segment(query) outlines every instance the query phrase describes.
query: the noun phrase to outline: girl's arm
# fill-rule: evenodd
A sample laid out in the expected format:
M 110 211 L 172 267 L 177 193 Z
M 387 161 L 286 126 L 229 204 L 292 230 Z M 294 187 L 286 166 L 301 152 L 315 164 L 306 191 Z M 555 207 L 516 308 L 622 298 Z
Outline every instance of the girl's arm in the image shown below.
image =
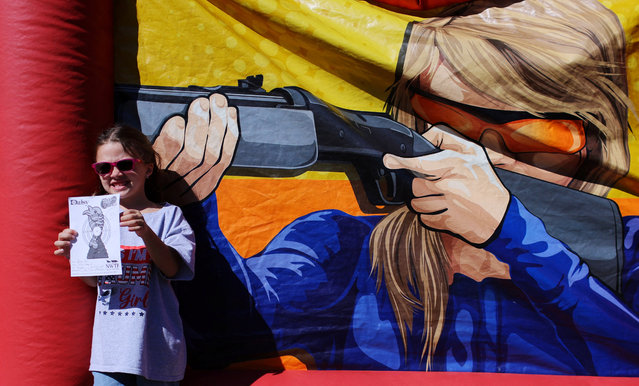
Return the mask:
M 97 277 L 93 276 L 85 276 L 83 277 L 79 277 L 79 279 L 83 281 L 85 284 L 91 287 L 97 287 Z
M 121 216 L 120 222 L 120 226 L 124 227 L 128 227 L 129 231 L 135 232 L 138 236 L 142 238 L 152 261 L 167 278 L 172 278 L 178 273 L 180 265 L 181 258 L 177 251 L 164 243 L 148 225 L 145 221 L 142 213 L 138 210 L 129 209 L 124 211 Z
M 70 229 L 65 229 L 59 233 L 58 238 L 54 243 L 56 250 L 54 251 L 54 255 L 60 255 L 70 259 L 70 249 L 77 236 L 77 231 Z M 93 276 L 86 277 L 79 277 L 83 282 L 89 286 L 93 287 L 97 287 L 97 278 Z

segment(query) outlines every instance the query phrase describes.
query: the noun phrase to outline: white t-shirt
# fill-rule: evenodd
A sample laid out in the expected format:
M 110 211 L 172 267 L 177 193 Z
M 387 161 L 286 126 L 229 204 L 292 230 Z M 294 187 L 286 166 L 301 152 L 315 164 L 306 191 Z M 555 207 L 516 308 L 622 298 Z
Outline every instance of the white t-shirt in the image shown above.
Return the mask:
M 93 331 L 93 338 L 90 371 L 119 372 L 141 375 L 148 379 L 164 381 L 178 381 L 183 379 L 186 363 L 186 347 L 177 299 L 170 282 L 151 261 L 141 238 L 126 228 L 121 228 L 121 256 L 123 267 L 123 276 L 98 276 L 96 312 Z M 170 280 L 188 280 L 193 279 L 195 243 L 192 229 L 184 218 L 181 209 L 166 203 L 160 210 L 144 214 L 145 221 L 164 243 L 176 250 L 183 259 L 178 274 Z

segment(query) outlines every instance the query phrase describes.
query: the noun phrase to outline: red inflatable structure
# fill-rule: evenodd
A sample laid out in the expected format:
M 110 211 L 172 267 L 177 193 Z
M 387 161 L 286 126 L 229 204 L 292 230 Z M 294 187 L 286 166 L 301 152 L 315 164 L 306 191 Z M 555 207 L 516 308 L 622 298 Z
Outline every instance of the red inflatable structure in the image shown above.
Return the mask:
M 53 255 L 52 241 L 67 223 L 66 202 L 68 195 L 86 194 L 92 187 L 91 169 L 78 166 L 89 164 L 92 145 L 98 130 L 111 122 L 113 114 L 112 99 L 113 76 L 112 41 L 112 5 L 110 1 L 57 0 L 27 1 L 3 1 L 0 16 L 0 49 L 4 57 L 0 62 L 0 119 L 4 122 L 0 154 L 0 174 L 2 181 L 1 243 L 6 246 L 0 264 L 4 277 L 0 282 L 0 385 L 64 385 L 89 383 L 88 363 L 94 299 L 94 293 L 79 281 L 69 279 L 68 262 Z
M 0 170 L 2 207 L 0 241 L 3 249 L 0 267 L 4 279 L 0 281 L 0 385 L 52 385 L 91 384 L 88 369 L 95 294 L 80 281 L 69 279 L 68 261 L 53 255 L 53 239 L 68 222 L 66 201 L 69 196 L 86 194 L 92 187 L 93 175 L 89 166 L 96 134 L 113 120 L 113 6 L 111 1 L 53 0 L 3 1 L 0 16 L 0 51 L 4 56 L 0 63 L 0 118 L 3 123 L 0 156 Z M 225 384 L 391 384 L 419 384 L 430 381 L 441 383 L 505 384 L 510 383 L 531 384 L 541 382 L 552 384 L 601 384 L 602 379 L 594 377 L 562 377 L 483 374 L 367 372 L 291 372 L 287 374 L 217 373 L 187 372 L 186 384 L 207 384 L 210 380 Z M 416 10 L 460 2 L 464 0 L 386 0 L 379 3 Z M 607 384 L 630 384 L 631 380 L 607 379 Z

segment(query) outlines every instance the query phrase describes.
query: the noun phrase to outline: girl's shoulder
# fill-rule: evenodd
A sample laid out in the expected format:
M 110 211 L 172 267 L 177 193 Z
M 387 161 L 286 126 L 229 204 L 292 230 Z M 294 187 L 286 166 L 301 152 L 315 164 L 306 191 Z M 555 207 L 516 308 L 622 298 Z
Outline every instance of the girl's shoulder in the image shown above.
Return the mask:
M 149 225 L 159 227 L 166 227 L 166 229 L 191 229 L 180 207 L 166 203 L 162 203 L 160 208 L 148 213 L 144 213 L 145 220 Z
M 176 213 L 176 212 L 180 213 L 182 212 L 180 208 L 178 206 L 171 204 L 167 202 L 162 202 L 157 205 L 157 207 L 149 208 L 148 209 L 147 213 L 165 213 L 163 214 L 172 213 Z
M 143 215 L 146 217 L 165 217 L 172 218 L 179 217 L 183 216 L 182 210 L 177 206 L 169 203 L 163 202 L 156 207 L 148 208 L 142 211 Z

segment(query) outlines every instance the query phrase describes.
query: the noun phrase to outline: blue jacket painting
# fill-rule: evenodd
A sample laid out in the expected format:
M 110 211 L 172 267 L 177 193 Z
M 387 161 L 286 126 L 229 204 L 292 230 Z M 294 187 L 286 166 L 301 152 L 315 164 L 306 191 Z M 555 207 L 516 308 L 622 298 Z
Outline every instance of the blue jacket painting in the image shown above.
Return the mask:
M 197 300 L 186 320 L 194 362 L 204 366 L 223 366 L 228 359 L 239 361 L 286 353 L 296 355 L 311 368 L 328 369 L 426 370 L 422 354 L 423 330 L 417 311 L 413 327 L 404 345 L 385 287 L 378 288 L 372 275 L 368 247 L 369 235 L 379 217 L 355 217 L 336 211 L 312 213 L 291 223 L 260 254 L 247 258 L 239 257 L 218 228 L 214 196 L 205 202 L 207 228 L 212 236 L 198 241 L 198 247 L 208 240 L 210 256 L 198 256 L 212 266 L 223 267 L 246 288 L 234 295 L 214 282 L 230 283 L 215 272 L 208 272 L 206 296 L 220 298 L 234 312 L 225 318 L 228 308 L 207 309 L 212 302 Z M 500 234 L 485 248 L 510 265 L 511 280 L 487 278 L 480 283 L 457 273 L 450 287 L 444 327 L 431 363 L 431 370 L 636 376 L 639 357 L 639 320 L 636 315 L 637 262 L 636 251 L 639 220 L 625 217 L 625 262 L 623 272 L 623 294 L 617 295 L 590 274 L 587 266 L 560 242 L 547 234 L 539 220 L 529 213 L 516 198 L 509 206 Z
M 180 204 L 188 204 L 189 221 L 198 234 L 196 280 L 187 286 L 178 286 L 191 361 L 193 367 L 224 367 L 230 364 L 290 356 L 312 369 L 424 370 L 637 376 L 639 359 L 639 321 L 637 314 L 636 218 L 617 219 L 608 230 L 624 241 L 618 260 L 613 261 L 614 283 L 595 272 L 601 269 L 584 255 L 599 242 L 588 235 L 574 245 L 550 230 L 544 216 L 528 207 L 526 199 L 504 184 L 496 169 L 503 169 L 573 191 L 604 197 L 613 185 L 635 192 L 625 177 L 629 169 L 628 114 L 633 108 L 627 94 L 624 33 L 616 15 L 594 0 L 567 4 L 553 0 L 472 2 L 407 26 L 405 43 L 399 56 L 396 82 L 389 88 L 388 115 L 437 147 L 437 153 L 406 157 L 401 150 L 385 152 L 374 161 L 386 171 L 410 171 L 412 178 L 404 187 L 412 193 L 402 206 L 384 216 L 357 216 L 329 209 L 293 219 L 255 256 L 240 256 L 219 227 L 216 189 L 227 168 L 233 165 L 244 119 L 230 97 L 217 92 L 194 100 L 186 113 L 166 120 L 153 144 L 178 180 L 168 185 Z M 587 203 L 550 200 L 549 211 L 560 217 L 593 211 Z M 579 224 L 568 231 L 579 235 Z M 583 228 L 591 218 L 583 216 Z M 566 210 L 573 203 L 579 210 Z

